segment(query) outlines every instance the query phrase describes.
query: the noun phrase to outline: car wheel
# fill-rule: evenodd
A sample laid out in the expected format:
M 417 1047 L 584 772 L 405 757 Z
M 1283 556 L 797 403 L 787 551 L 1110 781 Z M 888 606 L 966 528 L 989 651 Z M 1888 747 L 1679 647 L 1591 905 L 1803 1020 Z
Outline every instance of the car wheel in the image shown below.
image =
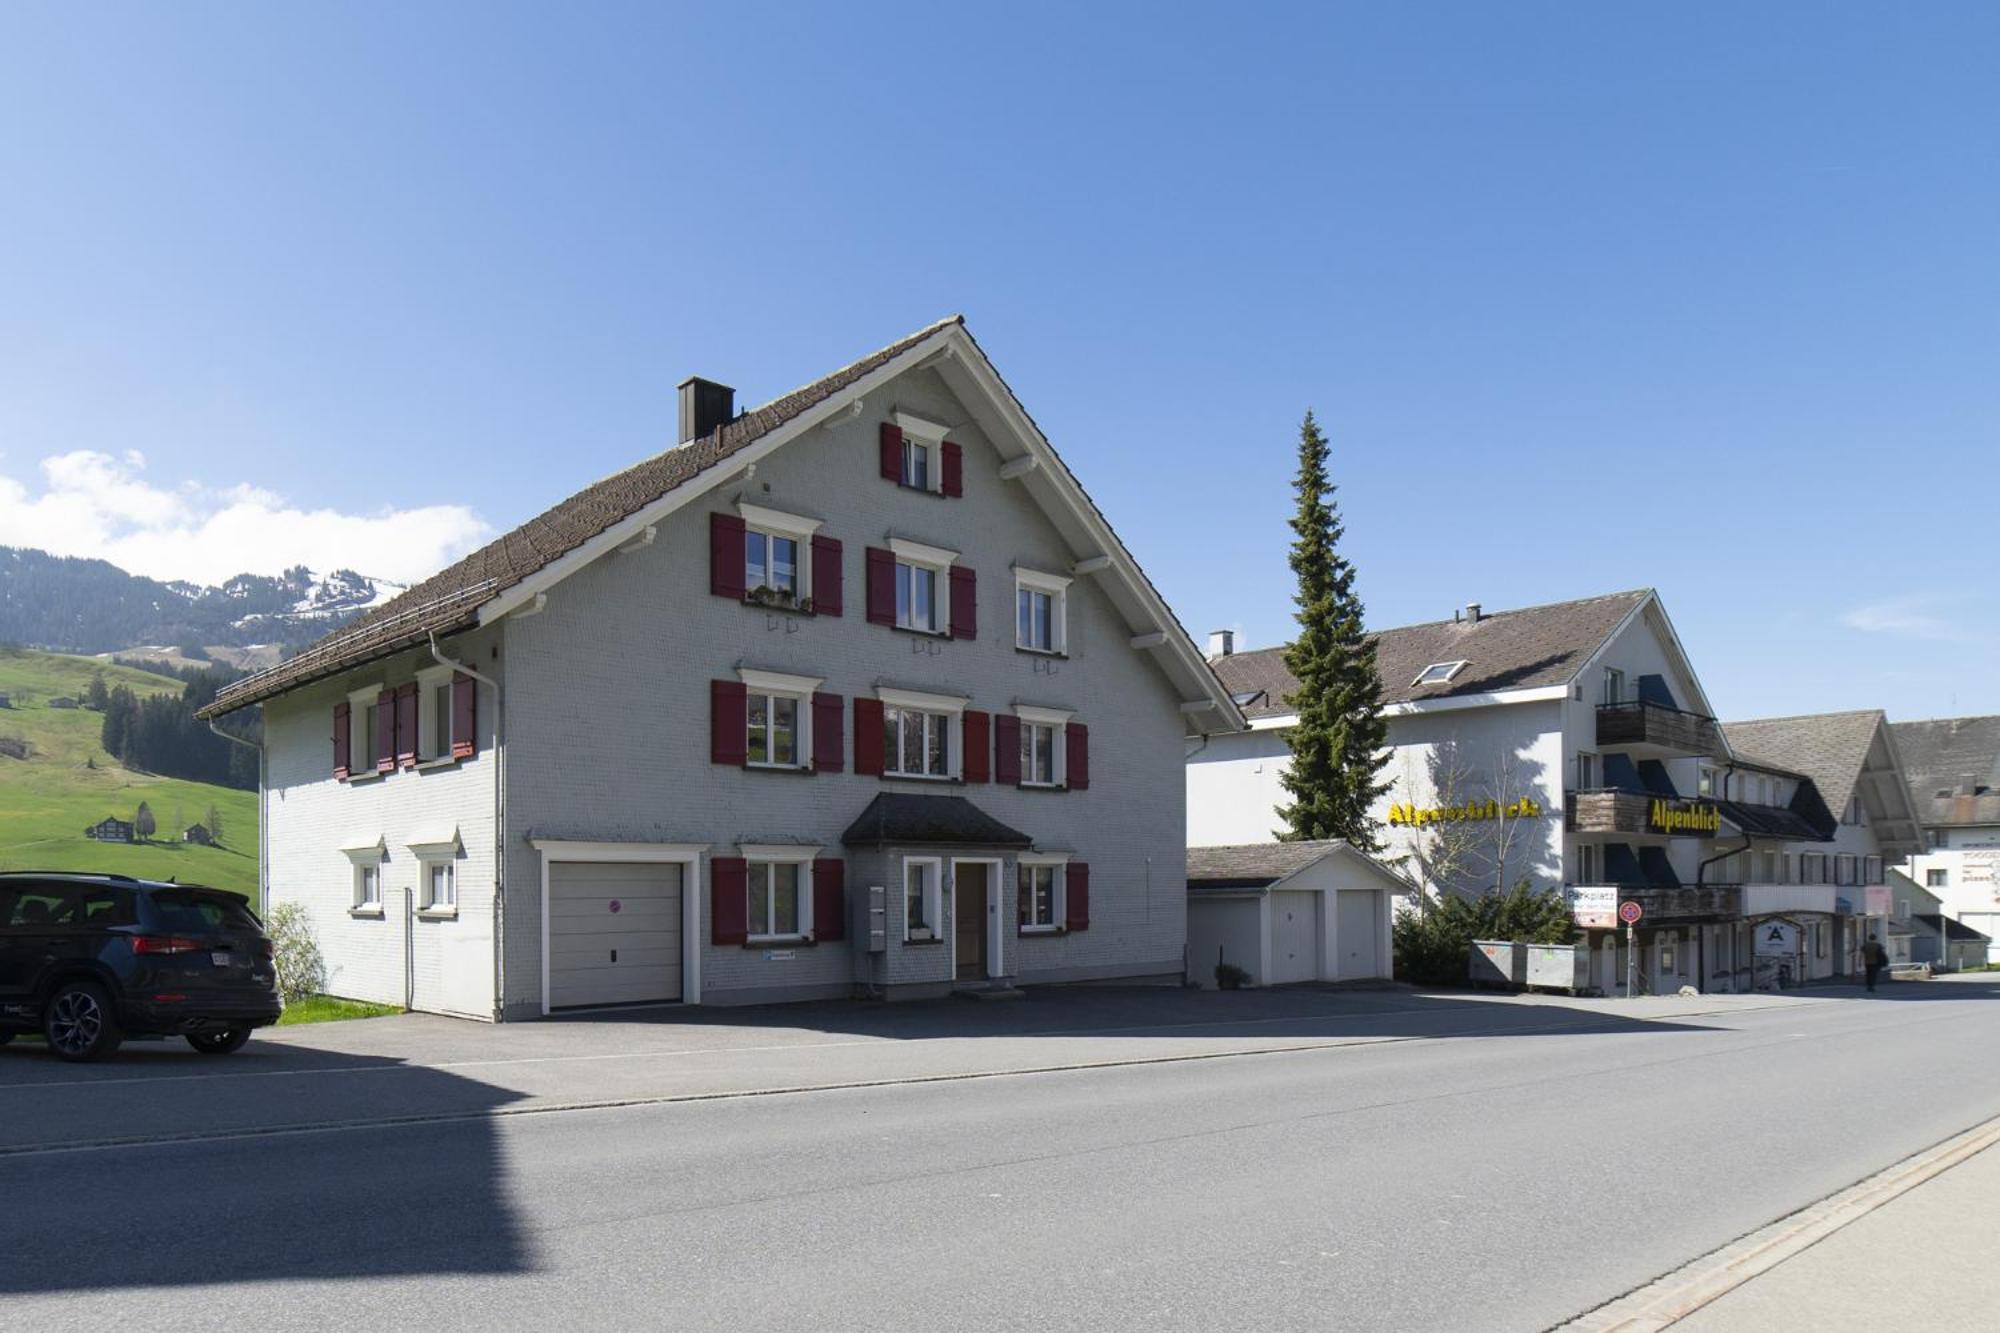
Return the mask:
M 211 1055 L 228 1054 L 240 1049 L 250 1038 L 251 1030 L 247 1028 L 233 1028 L 214 1032 L 188 1034 L 186 1039 L 191 1047 L 199 1053 Z
M 66 1061 L 85 1062 L 103 1058 L 117 1049 L 122 1039 L 110 1000 L 103 988 L 92 982 L 76 981 L 61 985 L 51 999 L 44 1014 L 44 1035 L 52 1052 Z

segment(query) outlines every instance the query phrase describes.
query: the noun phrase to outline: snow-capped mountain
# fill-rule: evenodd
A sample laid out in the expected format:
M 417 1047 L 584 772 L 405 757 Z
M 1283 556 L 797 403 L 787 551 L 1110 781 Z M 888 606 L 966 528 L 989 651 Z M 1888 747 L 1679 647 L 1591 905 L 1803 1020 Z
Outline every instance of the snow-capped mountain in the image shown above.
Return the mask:
M 82 654 L 107 653 L 142 645 L 168 645 L 190 648 L 273 646 L 285 655 L 403 590 L 403 586 L 343 568 L 320 575 L 300 565 L 275 576 L 242 573 L 213 588 L 181 581 L 165 582 L 127 573 L 105 561 L 55 557 L 39 550 L 0 547 L 0 640 Z

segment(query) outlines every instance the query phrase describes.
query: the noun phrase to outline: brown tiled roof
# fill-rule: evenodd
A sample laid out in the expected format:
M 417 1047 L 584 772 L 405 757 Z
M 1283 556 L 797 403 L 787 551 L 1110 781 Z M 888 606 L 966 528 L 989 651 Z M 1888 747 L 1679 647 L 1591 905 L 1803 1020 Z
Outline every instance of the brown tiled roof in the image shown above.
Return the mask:
M 1651 592 L 1641 589 L 1573 601 L 1484 613 L 1477 622 L 1447 620 L 1384 630 L 1373 635 L 1385 704 L 1570 683 L 1590 656 Z M 1270 648 L 1209 659 L 1220 678 L 1235 697 L 1256 695 L 1240 705 L 1249 718 L 1284 715 L 1295 711 L 1284 699 L 1298 684 L 1283 663 L 1284 648 Z M 1466 660 L 1467 665 L 1444 684 L 1419 687 L 1412 683 L 1429 664 Z
M 1217 846 L 1188 847 L 1188 882 L 1190 889 L 1261 888 L 1293 875 L 1334 853 L 1349 852 L 1365 861 L 1372 860 L 1342 839 L 1328 839 Z M 1374 862 L 1383 874 L 1397 879 L 1396 873 Z
M 430 634 L 452 632 L 475 623 L 479 607 L 677 487 L 738 452 L 949 326 L 964 323 L 954 314 L 833 373 L 741 415 L 703 437 L 651 457 L 587 487 L 281 663 L 229 686 L 197 716 L 215 717 L 422 641 Z
M 1914 808 L 1925 825 L 2000 824 L 2000 716 L 1985 716 L 1939 719 L 1891 724 L 1891 730 L 1909 782 Z M 1960 791 L 1969 778 L 1972 791 Z
M 1809 776 L 1828 810 L 1836 815 L 1845 810 L 1853 796 L 1878 728 L 1886 721 L 1879 709 L 1722 723 L 1723 733 L 1732 753 L 1741 751 L 1760 761 Z

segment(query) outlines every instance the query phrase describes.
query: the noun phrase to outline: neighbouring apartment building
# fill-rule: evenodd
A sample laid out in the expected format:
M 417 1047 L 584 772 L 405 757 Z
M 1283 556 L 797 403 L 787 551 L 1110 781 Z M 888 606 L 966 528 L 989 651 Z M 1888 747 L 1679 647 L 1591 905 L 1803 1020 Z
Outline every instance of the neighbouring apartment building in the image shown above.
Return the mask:
M 1939 897 L 1942 915 L 1986 936 L 1989 961 L 2000 962 L 2000 715 L 1896 723 L 1892 726 L 1909 778 L 1911 796 L 1927 834 L 1927 847 L 1911 859 L 1906 873 Z
M 1469 893 L 1528 884 L 1565 889 L 1594 954 L 1592 978 L 1605 992 L 1620 992 L 1632 961 L 1647 989 L 1746 989 L 1846 972 L 1868 929 L 1866 881 L 1880 885 L 1882 861 L 1902 845 L 1893 810 L 1867 826 L 1844 823 L 1820 792 L 1814 772 L 1780 754 L 1738 753 L 1713 711 L 1656 592 L 1636 591 L 1496 613 L 1471 604 L 1450 619 L 1375 634 L 1389 744 L 1378 805 L 1388 860 L 1429 891 Z M 1222 634 L 1211 639 L 1211 661 L 1249 722 L 1246 731 L 1192 740 L 1188 757 L 1189 839 L 1195 845 L 1273 839 L 1295 686 L 1277 648 L 1241 653 Z M 1628 899 L 1645 911 L 1630 960 L 1614 912 Z M 1863 788 L 1856 776 L 1836 789 L 1838 809 Z M 1864 819 L 1882 793 L 1872 776 L 1861 799 Z
M 1186 872 L 1183 749 L 1190 736 L 1241 728 L 1241 714 L 1149 581 L 958 319 L 953 317 L 753 411 L 737 414 L 729 388 L 696 378 L 681 385 L 679 446 L 596 483 L 284 663 L 225 689 L 207 716 L 260 704 L 264 714 L 267 902 L 308 906 L 338 994 L 503 1020 L 624 1002 L 740 1003 L 1184 974 Z

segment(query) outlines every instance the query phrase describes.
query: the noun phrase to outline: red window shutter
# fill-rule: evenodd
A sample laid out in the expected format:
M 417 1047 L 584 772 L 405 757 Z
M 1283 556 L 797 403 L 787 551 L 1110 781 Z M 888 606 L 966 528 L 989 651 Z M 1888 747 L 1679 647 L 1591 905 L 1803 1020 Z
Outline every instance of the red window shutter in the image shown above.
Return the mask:
M 811 697 L 813 765 L 815 772 L 843 772 L 845 765 L 843 725 L 844 721 L 844 698 L 838 694 L 816 693 Z
M 953 639 L 975 640 L 977 636 L 976 573 L 969 567 L 954 565 L 949 572 L 950 608 L 950 632 Z
M 896 622 L 896 566 L 893 552 L 887 549 L 870 547 L 866 549 L 865 568 L 866 600 L 866 617 L 869 623 L 893 626 Z
M 718 858 L 710 861 L 711 917 L 711 941 L 718 946 L 741 945 L 747 942 L 747 862 L 742 858 Z
M 947 441 L 942 444 L 942 493 L 948 497 L 959 497 L 963 495 L 963 471 L 962 448 L 958 443 Z
M 740 681 L 718 680 L 711 681 L 711 759 L 713 763 L 742 766 L 747 763 L 747 687 Z
M 989 762 L 991 749 L 990 716 L 984 711 L 968 709 L 963 713 L 963 776 L 966 783 L 987 783 L 990 776 Z
M 900 483 L 902 478 L 902 455 L 904 438 L 902 429 L 891 422 L 883 422 L 880 428 L 880 473 L 883 478 Z
M 408 682 L 396 689 L 395 727 L 397 736 L 396 755 L 398 764 L 404 767 L 414 767 L 418 758 L 418 688 L 415 682 Z
M 818 941 L 839 941 L 845 939 L 846 899 L 844 883 L 844 861 L 839 859 L 816 859 L 812 866 L 813 894 L 813 936 Z
M 452 684 L 452 754 L 454 758 L 465 758 L 473 756 L 477 749 L 476 723 L 477 719 L 476 691 L 477 683 L 472 677 L 463 673 L 455 673 Z
M 1087 726 L 1071 721 L 1065 725 L 1065 760 L 1066 786 L 1072 790 L 1086 790 L 1089 785 L 1089 750 Z
M 994 766 L 995 782 L 1017 785 L 1021 782 L 1020 721 L 1016 714 L 999 714 L 994 719 Z
M 812 597 L 814 614 L 837 617 L 843 615 L 843 543 L 837 539 L 816 535 L 811 540 L 812 562 Z
M 711 593 L 715 595 L 741 600 L 746 592 L 745 549 L 746 525 L 740 517 L 719 513 L 710 513 Z
M 884 742 L 884 706 L 879 699 L 855 697 L 853 710 L 855 731 L 854 750 L 855 755 L 854 766 L 856 774 L 878 776 L 883 775 L 885 763 Z
M 349 776 L 351 729 L 351 708 L 348 702 L 342 701 L 333 707 L 333 770 L 336 780 L 346 780 Z
M 1090 917 L 1089 886 L 1089 866 L 1085 863 L 1072 861 L 1066 866 L 1065 883 L 1065 921 L 1066 929 L 1073 932 L 1088 929 Z
M 385 689 L 378 694 L 375 733 L 376 766 L 378 772 L 389 772 L 395 765 L 395 692 Z

